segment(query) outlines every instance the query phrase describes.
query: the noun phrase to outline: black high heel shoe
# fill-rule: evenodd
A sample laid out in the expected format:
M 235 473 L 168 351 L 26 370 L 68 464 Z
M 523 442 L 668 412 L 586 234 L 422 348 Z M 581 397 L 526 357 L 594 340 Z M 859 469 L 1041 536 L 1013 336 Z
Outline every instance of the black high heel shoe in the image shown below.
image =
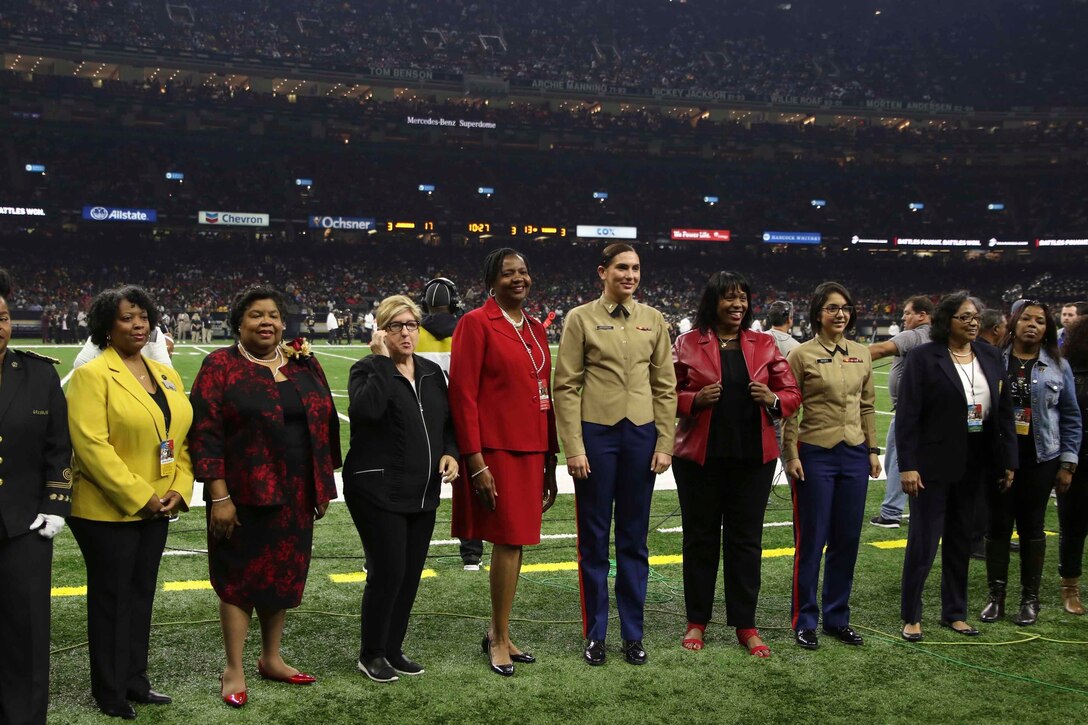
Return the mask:
M 515 675 L 514 663 L 497 665 L 493 661 L 491 655 L 491 643 L 489 635 L 485 635 L 482 641 L 481 646 L 482 651 L 488 656 L 489 668 L 495 673 L 501 676 L 508 677 Z
M 521 652 L 523 653 L 511 654 L 512 661 L 516 663 L 527 664 L 531 664 L 536 662 L 536 658 L 531 653 Z

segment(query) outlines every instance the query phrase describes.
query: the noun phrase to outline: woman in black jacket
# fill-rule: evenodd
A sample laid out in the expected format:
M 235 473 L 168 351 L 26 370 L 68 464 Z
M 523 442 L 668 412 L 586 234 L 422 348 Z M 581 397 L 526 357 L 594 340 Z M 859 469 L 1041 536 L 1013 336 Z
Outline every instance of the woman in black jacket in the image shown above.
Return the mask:
M 376 312 L 377 327 L 370 344 L 372 354 L 353 365 L 349 378 L 351 446 L 344 467 L 344 496 L 362 542 L 368 567 L 362 602 L 362 639 L 358 668 L 375 682 L 394 682 L 399 674 L 420 675 L 424 669 L 403 654 L 402 645 L 435 523 L 441 483 L 451 483 L 458 475 L 458 456 L 449 409 L 446 382 L 440 366 L 414 354 L 419 335 L 420 309 L 407 297 L 398 295 L 383 299 Z

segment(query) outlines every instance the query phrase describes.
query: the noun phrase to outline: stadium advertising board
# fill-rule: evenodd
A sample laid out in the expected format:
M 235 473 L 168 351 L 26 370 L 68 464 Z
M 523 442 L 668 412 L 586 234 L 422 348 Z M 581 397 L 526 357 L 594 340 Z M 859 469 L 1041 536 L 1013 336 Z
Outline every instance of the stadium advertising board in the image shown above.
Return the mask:
M 38 207 L 4 206 L 0 206 L 0 216 L 37 217 L 47 217 L 45 209 Z
M 1088 246 L 1088 239 L 1036 239 L 1035 243 L 1036 247 L 1083 247 Z
M 766 243 L 777 244 L 800 244 L 817 245 L 822 242 L 822 235 L 818 232 L 789 232 L 765 231 L 762 236 L 762 241 Z
M 376 220 L 373 218 L 365 218 L 341 216 L 317 215 L 311 215 L 308 219 L 308 224 L 309 228 L 329 229 L 359 231 L 368 231 L 376 229 Z
M 987 246 L 991 248 L 1028 247 L 1032 246 L 1032 242 L 1027 240 L 1000 240 L 996 238 L 990 238 L 987 243 Z
M 891 240 L 887 238 L 868 238 L 857 235 L 853 235 L 851 238 L 851 245 L 868 246 L 888 246 Z
M 731 238 L 730 230 L 720 229 L 681 229 L 675 228 L 671 230 L 671 239 L 675 241 L 702 241 L 729 242 Z
M 269 214 L 262 213 L 220 211 L 207 211 L 201 210 L 198 214 L 198 220 L 201 225 L 268 227 L 270 219 Z
M 87 221 L 104 222 L 132 222 L 153 223 L 157 222 L 157 211 L 152 209 L 139 209 L 96 206 L 83 206 L 82 211 L 82 218 Z
M 461 118 L 450 119 L 444 118 L 421 117 L 408 115 L 406 121 L 407 125 L 417 126 L 470 129 L 477 130 L 492 130 L 497 129 L 497 124 L 493 122 L 489 121 Z
M 897 238 L 894 239 L 895 246 L 939 248 L 982 248 L 984 245 L 982 239 L 949 239 L 927 238 Z
M 633 240 L 637 238 L 637 227 L 621 226 L 576 225 L 576 235 L 580 238 L 595 238 L 628 239 Z

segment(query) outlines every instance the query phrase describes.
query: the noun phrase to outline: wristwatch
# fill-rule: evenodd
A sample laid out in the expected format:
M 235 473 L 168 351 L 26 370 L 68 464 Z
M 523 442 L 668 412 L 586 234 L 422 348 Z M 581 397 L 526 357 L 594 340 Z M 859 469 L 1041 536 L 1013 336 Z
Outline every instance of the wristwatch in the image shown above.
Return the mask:
M 1060 468 L 1067 471 L 1071 473 L 1075 473 L 1077 469 L 1077 464 L 1072 462 L 1064 461 L 1060 463 Z
M 874 454 L 879 456 L 881 453 L 881 449 L 878 447 L 870 447 L 868 450 L 870 454 Z

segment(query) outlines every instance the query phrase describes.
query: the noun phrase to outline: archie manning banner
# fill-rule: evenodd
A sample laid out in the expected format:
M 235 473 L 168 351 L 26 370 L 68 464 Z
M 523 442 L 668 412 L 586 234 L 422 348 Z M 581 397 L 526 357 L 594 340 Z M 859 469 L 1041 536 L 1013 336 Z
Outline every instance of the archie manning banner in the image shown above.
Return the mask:
M 218 211 L 205 211 L 201 210 L 198 219 L 200 224 L 220 226 L 226 225 L 237 226 L 268 227 L 270 220 L 269 214 L 261 213 Z

